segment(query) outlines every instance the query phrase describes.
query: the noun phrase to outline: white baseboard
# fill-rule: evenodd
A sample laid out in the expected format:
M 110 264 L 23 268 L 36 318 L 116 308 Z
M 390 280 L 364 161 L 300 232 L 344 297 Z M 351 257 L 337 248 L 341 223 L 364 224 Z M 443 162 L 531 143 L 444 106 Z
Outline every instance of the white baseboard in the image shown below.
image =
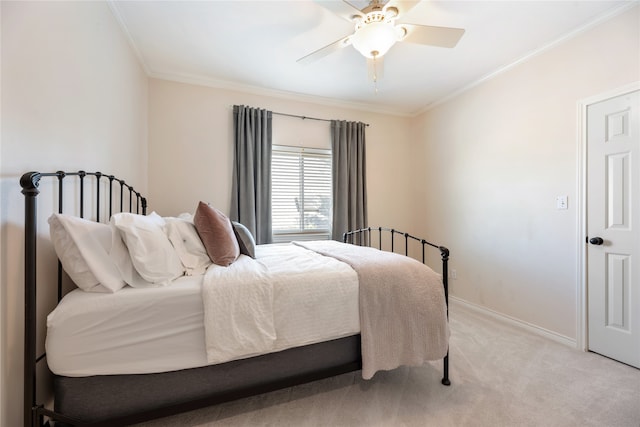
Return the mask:
M 455 306 L 463 307 L 476 313 L 511 325 L 517 327 L 559 343 L 573 348 L 577 348 L 577 340 L 546 329 L 541 327 L 512 317 L 495 311 L 485 307 L 472 303 L 460 298 L 449 295 L 449 301 L 455 311 Z

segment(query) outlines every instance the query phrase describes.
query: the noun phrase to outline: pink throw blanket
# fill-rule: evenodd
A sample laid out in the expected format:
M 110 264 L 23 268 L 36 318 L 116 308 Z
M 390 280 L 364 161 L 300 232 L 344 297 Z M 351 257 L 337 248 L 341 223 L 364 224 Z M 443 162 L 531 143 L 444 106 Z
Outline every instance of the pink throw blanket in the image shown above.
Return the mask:
M 422 366 L 426 361 L 442 359 L 447 354 L 449 334 L 445 300 L 441 277 L 427 266 L 409 257 L 376 249 L 331 241 L 316 241 L 312 242 L 295 242 L 300 246 L 337 259 L 348 264 L 357 272 L 359 279 L 359 302 L 363 369 L 362 374 L 363 379 L 370 379 L 378 370 L 389 370 L 402 366 Z

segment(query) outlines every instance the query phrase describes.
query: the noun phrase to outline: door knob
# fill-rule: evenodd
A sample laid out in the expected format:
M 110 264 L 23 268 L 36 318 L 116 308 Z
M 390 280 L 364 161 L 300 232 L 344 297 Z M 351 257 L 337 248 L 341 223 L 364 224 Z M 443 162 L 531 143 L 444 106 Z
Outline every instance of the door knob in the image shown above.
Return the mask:
M 589 238 L 589 243 L 593 244 L 594 245 L 601 245 L 605 242 L 604 241 L 601 237 L 594 237 L 590 239 Z

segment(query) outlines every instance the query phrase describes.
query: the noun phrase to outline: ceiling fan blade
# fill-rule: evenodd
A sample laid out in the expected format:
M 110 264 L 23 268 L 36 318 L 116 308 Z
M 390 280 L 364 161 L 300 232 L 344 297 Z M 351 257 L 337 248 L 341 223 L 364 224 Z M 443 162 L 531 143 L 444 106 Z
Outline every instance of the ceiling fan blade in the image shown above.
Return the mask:
M 390 7 L 395 7 L 398 11 L 398 16 L 401 16 L 405 14 L 419 3 L 422 0 L 389 0 L 382 9 L 386 9 Z
M 351 44 L 351 35 L 342 38 L 309 54 L 297 60 L 296 62 L 306 65 L 322 58 Z
M 451 48 L 455 47 L 465 31 L 464 29 L 445 27 L 429 26 L 413 24 L 400 24 L 399 26 L 406 29 L 406 35 L 400 40 L 404 42 L 428 45 L 434 46 Z
M 312 0 L 317 4 L 332 12 L 346 20 L 353 21 L 353 16 L 363 16 L 362 12 L 354 6 L 344 0 Z

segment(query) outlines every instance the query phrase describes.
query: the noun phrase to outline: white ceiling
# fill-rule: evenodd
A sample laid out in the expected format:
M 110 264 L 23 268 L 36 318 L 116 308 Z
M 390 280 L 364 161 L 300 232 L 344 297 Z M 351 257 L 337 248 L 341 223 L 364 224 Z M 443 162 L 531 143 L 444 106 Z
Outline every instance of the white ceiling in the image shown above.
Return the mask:
M 422 1 L 401 18 L 407 23 L 464 28 L 466 32 L 456 47 L 451 49 L 404 43 L 395 44 L 384 58 L 384 76 L 378 83 L 378 93 L 367 76 L 366 60 L 350 45 L 309 65 L 300 65 L 296 60 L 353 32 L 353 24 L 330 12 L 312 0 L 246 1 L 153 1 L 110 1 L 111 6 L 131 40 L 150 76 L 236 89 L 323 97 L 375 111 L 406 115 L 412 115 L 479 81 L 513 63 L 625 8 L 639 1 Z M 368 3 L 360 0 L 350 2 L 361 10 Z

